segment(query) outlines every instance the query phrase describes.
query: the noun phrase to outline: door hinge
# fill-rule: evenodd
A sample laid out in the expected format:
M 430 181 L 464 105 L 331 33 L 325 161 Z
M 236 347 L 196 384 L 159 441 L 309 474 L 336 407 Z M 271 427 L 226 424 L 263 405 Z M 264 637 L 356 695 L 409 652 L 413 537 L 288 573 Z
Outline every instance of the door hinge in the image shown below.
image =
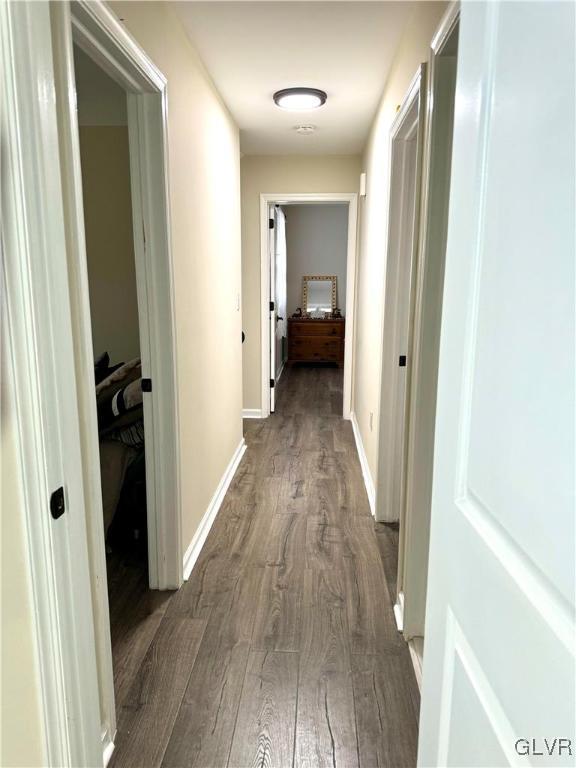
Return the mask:
M 274 220 L 273 218 L 269 218 L 269 229 L 274 229 Z
M 275 379 L 271 378 L 270 381 L 270 388 L 274 388 L 275 386 Z
M 399 367 L 405 367 L 407 363 L 407 359 L 406 355 L 400 355 L 399 358 Z
M 270 311 L 274 311 L 275 309 L 275 305 L 274 301 L 270 301 L 269 304 L 269 309 Z
M 151 392 L 152 390 L 152 380 L 149 378 L 142 378 L 141 380 L 141 384 L 142 392 Z
M 52 518 L 56 520 L 62 516 L 66 510 L 65 504 L 64 487 L 60 487 L 52 493 L 50 499 L 50 511 Z

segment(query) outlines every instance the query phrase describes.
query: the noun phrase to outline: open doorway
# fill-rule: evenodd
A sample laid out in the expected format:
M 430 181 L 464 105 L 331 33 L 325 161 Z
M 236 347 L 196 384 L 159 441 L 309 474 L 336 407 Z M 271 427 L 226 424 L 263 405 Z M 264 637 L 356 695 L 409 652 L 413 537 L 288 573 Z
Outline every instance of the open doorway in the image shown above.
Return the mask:
M 303 382 L 306 370 L 332 369 L 334 373 L 330 375 L 331 409 L 349 419 L 351 410 L 352 344 L 354 325 L 354 298 L 357 198 L 355 194 L 261 195 L 262 289 L 262 412 L 257 415 L 266 417 L 276 409 L 278 382 L 286 369 L 300 371 Z
M 347 276 L 348 206 L 344 203 L 290 203 L 274 205 L 271 251 L 271 285 L 274 289 L 271 316 L 271 377 L 275 380 L 271 391 L 271 412 L 275 409 L 277 386 L 285 367 L 298 376 L 301 388 L 308 389 L 316 380 L 318 371 L 323 370 L 321 382 L 330 391 L 329 404 L 331 413 L 341 415 L 343 406 L 343 373 L 344 355 L 346 290 Z
M 392 160 L 389 256 L 384 337 L 384 348 L 377 518 L 382 524 L 382 539 L 398 553 L 393 568 L 395 615 L 398 627 L 409 644 L 417 677 L 420 684 L 423 663 L 436 399 L 439 357 L 439 346 L 449 201 L 458 39 L 458 10 L 451 7 L 432 43 L 425 94 L 423 70 L 414 82 L 392 129 Z M 400 289 L 396 298 L 388 296 L 392 286 Z M 417 134 L 418 142 L 411 147 L 405 142 Z M 413 120 L 418 120 L 420 127 L 416 132 Z M 409 193 L 406 207 L 406 188 Z
M 131 184 L 126 92 L 78 47 L 74 46 L 74 53 L 87 267 L 98 423 L 100 471 L 110 607 L 112 615 L 116 612 L 114 603 L 120 598 L 118 584 L 134 581 L 146 592 L 149 584 L 146 487 L 145 433 L 140 335 L 141 319 L 139 315 L 133 231 Z

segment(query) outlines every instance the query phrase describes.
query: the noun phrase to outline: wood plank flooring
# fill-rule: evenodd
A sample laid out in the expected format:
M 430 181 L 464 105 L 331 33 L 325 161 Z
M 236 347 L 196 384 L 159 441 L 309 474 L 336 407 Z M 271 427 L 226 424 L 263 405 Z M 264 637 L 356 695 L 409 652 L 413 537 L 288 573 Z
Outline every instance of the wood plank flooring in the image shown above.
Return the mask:
M 191 768 L 398 768 L 415 765 L 419 695 L 407 647 L 396 630 L 392 608 L 394 565 L 397 531 L 374 524 L 369 509 L 350 423 L 342 420 L 342 371 L 335 368 L 288 368 L 279 381 L 276 413 L 266 420 L 245 421 L 247 449 L 189 581 L 175 594 L 148 593 L 141 578 L 127 569 L 116 571 L 111 589 L 111 612 L 119 731 L 110 767 Z

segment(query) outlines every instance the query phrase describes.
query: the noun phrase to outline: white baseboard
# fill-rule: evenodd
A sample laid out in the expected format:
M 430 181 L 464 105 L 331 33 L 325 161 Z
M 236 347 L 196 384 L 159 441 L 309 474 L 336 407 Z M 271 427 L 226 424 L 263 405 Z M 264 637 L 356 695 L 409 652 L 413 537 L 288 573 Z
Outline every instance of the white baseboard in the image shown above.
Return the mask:
M 102 741 L 103 764 L 104 768 L 106 768 L 111 758 L 115 748 L 115 746 L 112 735 L 111 736 L 108 726 L 102 734 L 101 743 Z
M 222 477 L 195 534 L 184 555 L 183 562 L 183 575 L 184 581 L 188 579 L 196 562 L 228 489 L 243 455 L 246 449 L 246 442 L 242 439 Z
M 423 651 L 423 638 L 419 637 L 414 637 L 407 641 L 407 642 L 416 679 L 419 688 L 421 691 L 422 679 Z M 394 605 L 393 610 L 398 631 L 403 632 L 404 596 L 403 592 L 400 592 Z
M 411 657 L 417 683 L 420 690 L 422 686 L 423 649 L 423 638 L 419 637 L 415 637 L 408 641 L 408 645 Z
M 365 486 L 372 515 L 375 517 L 375 490 L 361 436 L 358 423 L 354 412 L 351 412 L 350 417 L 352 424 L 357 450 L 361 466 Z
M 277 385 L 279 381 L 286 366 L 286 361 L 284 361 L 283 360 L 282 365 L 278 374 L 275 381 L 276 385 Z
M 261 409 L 243 409 L 242 414 L 242 419 L 259 419 L 263 418 L 262 411 Z
M 403 592 L 399 592 L 397 598 L 396 602 L 393 609 L 398 631 L 401 632 L 403 631 L 403 624 L 404 602 L 404 596 Z

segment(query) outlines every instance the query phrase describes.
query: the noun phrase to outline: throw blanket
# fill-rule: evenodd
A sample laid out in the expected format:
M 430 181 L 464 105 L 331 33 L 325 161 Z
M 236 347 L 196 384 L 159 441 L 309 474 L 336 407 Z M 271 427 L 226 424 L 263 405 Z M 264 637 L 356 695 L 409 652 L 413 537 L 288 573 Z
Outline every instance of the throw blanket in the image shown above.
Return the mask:
M 141 362 L 138 358 L 122 365 L 96 386 L 97 407 L 100 438 L 118 439 L 128 445 L 139 447 L 143 445 L 144 440 L 142 394 L 141 381 Z

